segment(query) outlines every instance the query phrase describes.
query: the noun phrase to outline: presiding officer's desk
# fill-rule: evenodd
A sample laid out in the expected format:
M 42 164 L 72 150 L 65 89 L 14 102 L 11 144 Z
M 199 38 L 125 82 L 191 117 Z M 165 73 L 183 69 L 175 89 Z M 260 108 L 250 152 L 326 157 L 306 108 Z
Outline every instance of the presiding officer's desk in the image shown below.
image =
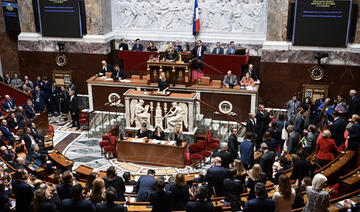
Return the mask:
M 173 144 L 169 141 L 162 141 L 130 138 L 128 138 L 122 141 L 118 140 L 117 142 L 118 160 L 121 162 L 130 162 L 166 166 L 185 167 L 185 158 L 184 153 L 187 143 L 183 141 L 181 146 L 177 146 Z

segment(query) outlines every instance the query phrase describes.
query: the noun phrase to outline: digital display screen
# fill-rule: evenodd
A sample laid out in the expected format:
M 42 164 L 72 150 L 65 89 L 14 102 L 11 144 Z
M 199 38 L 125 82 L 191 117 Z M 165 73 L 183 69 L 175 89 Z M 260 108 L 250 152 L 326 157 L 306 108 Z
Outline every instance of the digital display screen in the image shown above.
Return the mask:
M 20 25 L 18 15 L 18 4 L 16 0 L 12 0 L 8 1 L 3 1 L 1 2 L 3 15 L 5 24 L 6 31 L 9 31 L 20 32 Z
M 293 45 L 316 46 L 343 47 L 346 47 L 348 42 L 351 14 L 352 0 L 297 0 L 295 7 L 295 14 L 293 38 L 292 39 Z
M 82 37 L 81 21 L 79 7 L 79 0 L 38 0 L 38 11 L 40 23 L 40 31 L 43 36 L 70 37 Z

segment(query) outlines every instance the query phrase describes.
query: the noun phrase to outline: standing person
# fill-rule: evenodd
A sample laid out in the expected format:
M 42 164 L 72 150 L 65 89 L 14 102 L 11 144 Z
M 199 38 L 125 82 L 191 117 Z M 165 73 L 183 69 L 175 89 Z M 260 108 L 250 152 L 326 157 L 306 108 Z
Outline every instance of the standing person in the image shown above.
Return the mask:
M 105 201 L 102 202 L 97 204 L 96 207 L 96 211 L 99 212 L 127 212 L 127 209 L 122 205 L 114 202 L 118 199 L 117 197 L 117 193 L 115 188 L 113 187 L 108 187 L 106 190 Z
M 24 77 L 24 84 L 28 84 L 26 85 L 32 89 L 34 88 L 34 84 L 29 78 L 26 74 Z
M 306 189 L 308 200 L 303 210 L 303 212 L 324 212 L 328 211 L 328 207 L 330 206 L 330 196 L 329 192 L 331 192 L 331 190 L 325 191 L 322 190 L 325 185 L 326 185 L 327 179 L 325 176 L 319 173 L 315 175 L 312 181 L 312 186 L 307 186 Z
M 220 145 L 219 150 L 212 155 L 212 157 L 220 157 L 222 162 L 222 167 L 227 168 L 229 168 L 229 164 L 232 163 L 233 159 L 232 153 L 228 151 L 228 144 L 225 142 L 221 142 Z
M 72 195 L 73 184 L 74 178 L 73 174 L 69 171 L 65 171 L 62 175 L 62 184 L 59 184 L 56 189 L 57 189 L 57 193 L 61 201 L 62 200 L 67 199 L 71 199 Z
M 301 182 L 305 176 L 311 176 L 312 165 L 310 161 L 309 160 L 305 158 L 304 153 L 303 151 L 299 151 L 298 153 L 298 157 L 300 157 L 294 161 L 293 162 L 293 170 L 290 177 L 293 180 L 299 180 L 299 182 Z
M 184 210 L 187 203 L 192 195 L 189 191 L 190 189 L 185 180 L 184 174 L 180 173 L 178 173 L 175 178 L 174 184 L 171 185 L 169 189 L 169 192 L 171 192 L 172 200 L 172 210 L 175 211 L 180 211 Z
M 204 53 L 205 53 L 207 49 L 205 45 L 204 46 L 201 40 L 198 40 L 196 46 L 193 48 L 192 53 L 193 57 L 195 60 L 193 62 L 194 69 L 199 70 L 197 71 L 202 72 L 203 66 L 202 62 L 204 58 Z
M 79 109 L 77 96 L 75 96 L 73 91 L 71 89 L 69 92 L 70 99 L 69 104 L 69 110 L 71 115 L 72 121 L 72 127 L 76 127 L 77 130 L 81 129 L 80 128 L 79 117 L 80 113 L 80 109 Z
M 61 112 L 63 115 L 65 114 L 67 118 L 67 120 L 71 120 L 71 116 L 69 114 L 69 101 L 70 99 L 69 94 L 67 90 L 64 86 L 61 86 L 60 96 L 59 97 Z
M 275 161 L 275 156 L 276 158 L 275 152 L 269 150 L 267 144 L 263 143 L 261 145 L 261 150 L 263 154 L 260 158 L 260 165 L 266 174 L 269 180 L 272 180 L 273 170 L 273 168 L 272 168 Z
M 132 51 L 143 51 L 143 44 L 142 46 L 141 42 L 139 38 L 135 40 L 135 43 L 132 48 Z
M 81 185 L 79 183 L 72 188 L 72 193 L 71 198 L 63 200 L 61 206 L 61 212 L 77 212 L 82 211 L 91 212 L 95 212 L 95 206 L 88 200 L 84 200 L 82 194 L 83 189 Z
M 168 45 L 168 47 L 165 51 L 164 59 L 167 61 L 177 61 L 178 59 L 178 53 L 174 47 L 172 42 L 171 41 Z
M 234 159 L 238 158 L 238 154 L 239 146 L 238 137 L 237 139 L 238 129 L 235 127 L 231 129 L 231 134 L 228 139 L 228 151 L 231 152 L 233 159 Z
M 246 124 L 246 131 L 247 133 L 251 133 L 255 136 L 257 132 L 256 129 L 257 129 L 256 122 L 256 114 L 254 113 L 249 113 L 249 115 L 248 113 L 249 117 Z
M 73 91 L 75 96 L 77 96 L 77 87 L 72 80 L 70 80 L 69 89 L 69 91 Z
M 16 211 L 23 212 L 32 212 L 32 205 L 31 203 L 33 199 L 34 193 L 34 189 L 30 184 L 29 176 L 27 171 L 23 169 L 21 169 L 17 171 L 17 173 L 18 179 L 16 179 L 12 180 L 12 190 L 16 200 Z
M 169 90 L 170 86 L 169 80 L 167 78 L 165 72 L 161 72 L 160 77 L 160 79 L 158 81 L 158 91 L 165 91 Z
M 299 132 L 296 132 L 293 125 L 289 125 L 287 128 L 288 134 L 289 134 L 287 142 L 286 151 L 289 154 L 296 154 L 296 153 L 298 149 L 300 136 Z
M 229 206 L 230 204 L 231 208 L 231 211 L 240 211 L 243 204 L 241 200 L 240 195 L 243 191 L 243 186 L 240 180 L 236 178 L 237 170 L 233 168 L 232 168 L 228 170 L 228 178 L 224 179 L 223 183 L 225 188 L 225 205 Z
M 15 72 L 14 77 L 11 81 L 11 85 L 16 88 L 21 90 L 22 89 L 23 81 L 19 78 L 17 72 L 16 74 Z
M 297 95 L 293 95 L 291 100 L 288 101 L 286 105 L 287 113 L 287 118 L 289 119 L 287 119 L 289 123 L 293 123 L 295 119 L 295 117 L 297 113 L 297 108 L 300 107 L 300 101 L 297 100 Z
M 188 202 L 185 207 L 186 212 L 212 212 L 214 211 L 214 207 L 212 203 L 211 202 L 207 202 L 206 200 L 208 192 L 206 185 L 203 185 L 199 187 L 196 194 L 197 200 L 193 201 L 188 201 Z
M 49 109 L 49 113 L 52 115 L 59 115 L 59 102 L 60 92 L 60 88 L 57 86 L 55 81 L 54 80 L 51 84 L 51 87 L 49 93 L 50 94 L 48 98 L 50 108 Z
M 349 106 L 349 111 L 350 115 L 352 115 L 356 114 L 360 115 L 360 96 L 358 95 L 356 90 L 353 89 L 349 91 L 349 95 L 351 99 Z
M 331 132 L 328 130 L 324 130 L 322 133 L 322 137 L 319 137 L 316 146 L 316 161 L 321 167 L 327 164 L 333 160 L 335 159 L 335 154 L 339 154 L 341 153 L 338 149 L 333 139 L 331 139 Z
M 172 197 L 170 192 L 164 190 L 165 186 L 165 183 L 163 179 L 159 178 L 160 179 L 156 179 L 156 181 L 155 186 L 156 190 L 154 193 L 150 194 L 150 196 L 149 200 L 152 205 L 152 211 L 155 212 L 170 212 L 172 207 Z
M 338 111 L 334 110 L 332 114 L 333 122 L 334 123 L 330 125 L 330 131 L 335 142 L 337 147 L 340 147 L 345 142 L 344 133 L 346 129 L 346 122 L 341 116 L 340 118 L 340 114 Z
M 291 211 L 294 200 L 296 195 L 295 191 L 291 186 L 291 182 L 288 176 L 283 174 L 279 176 L 279 183 L 275 188 L 275 192 L 272 198 L 274 200 L 275 204 L 276 207 L 275 212 L 286 212 Z
M 349 107 L 344 100 L 345 100 L 345 96 L 342 94 L 340 94 L 337 96 L 337 100 L 334 110 L 338 111 L 341 114 L 347 114 L 349 110 Z
M 33 84 L 34 88 L 37 86 L 40 86 L 40 89 L 43 85 L 43 82 L 41 78 L 41 76 L 37 76 L 36 79 Z
M 44 111 L 45 103 L 45 96 L 44 91 L 41 90 L 39 85 L 37 85 L 36 84 L 35 89 L 32 94 L 32 95 L 34 102 L 35 111 L 38 113 L 40 113 Z
M 360 125 L 359 123 L 360 119 L 358 114 L 353 114 L 355 115 L 352 115 L 351 121 L 353 125 L 348 129 L 349 134 L 348 137 L 348 149 L 351 150 L 357 151 L 359 146 L 360 146 Z
M 262 139 L 265 132 L 268 126 L 270 118 L 268 112 L 265 111 L 265 109 L 264 105 L 260 104 L 256 113 L 257 129 L 257 134 L 256 147 L 259 148 L 261 143 L 262 143 Z
M 93 190 L 90 191 L 90 193 L 89 198 L 94 205 L 103 201 L 104 199 L 104 194 L 106 190 L 105 187 L 105 183 L 103 179 L 99 177 L 93 181 Z
M 150 195 L 151 193 L 155 191 L 155 181 L 156 181 L 154 177 L 155 175 L 155 171 L 151 169 L 149 169 L 146 175 L 140 177 L 133 191 L 137 193 L 136 201 L 139 202 L 145 202 L 149 201 Z
M 308 112 L 309 111 L 303 110 L 300 113 L 300 115 L 297 119 L 296 117 L 295 123 L 295 127 L 294 125 L 295 131 L 296 131 L 301 135 L 303 135 L 305 127 L 307 126 L 305 126 L 305 122 Z
M 4 78 L 4 82 L 9 85 L 11 84 L 11 78 L 9 74 L 7 73 L 6 73 Z
M 244 167 L 248 170 L 251 168 L 254 163 L 254 147 L 255 147 L 253 143 L 254 139 L 254 134 L 249 132 L 247 132 L 246 135 L 245 140 L 240 143 L 240 152 L 241 158 L 240 158 L 244 165 Z
M 121 177 L 117 176 L 115 167 L 114 166 L 110 166 L 107 170 L 106 174 L 107 174 L 104 180 L 105 180 L 105 187 L 107 188 L 112 187 L 116 189 L 117 193 L 117 201 L 125 201 L 125 195 L 124 197 L 125 189 L 125 185 L 123 180 Z
M 224 196 L 225 192 L 224 184 L 223 183 L 225 178 L 228 176 L 227 169 L 221 166 L 221 159 L 220 157 L 216 157 L 214 160 L 214 166 L 208 169 L 204 179 L 205 182 L 208 182 L 208 186 L 209 196 L 207 197 L 211 197 L 211 194 L 214 188 L 216 194 L 214 195 L 217 196 Z

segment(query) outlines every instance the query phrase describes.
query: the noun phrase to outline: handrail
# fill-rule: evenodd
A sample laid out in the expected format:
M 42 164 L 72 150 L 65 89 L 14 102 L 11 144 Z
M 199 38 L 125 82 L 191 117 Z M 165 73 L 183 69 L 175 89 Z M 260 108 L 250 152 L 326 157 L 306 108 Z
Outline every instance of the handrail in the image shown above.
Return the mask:
M 0 85 L 2 85 L 8 87 L 8 88 L 16 91 L 28 96 L 30 98 L 32 98 L 31 94 L 30 94 L 19 89 L 7 84 L 8 83 L 1 82 L 0 80 Z
M 192 62 L 193 60 L 197 60 L 196 61 L 201 63 L 206 66 L 207 66 L 215 71 L 220 74 L 223 74 L 223 72 L 208 64 L 204 62 L 203 61 L 196 58 L 192 58 L 194 59 L 190 61 Z
M 242 121 L 231 116 L 229 116 L 229 115 L 222 112 L 216 108 L 210 105 L 204 101 L 203 101 L 199 99 L 195 99 L 206 106 L 211 109 L 222 114 L 223 115 L 234 121 L 238 123 L 241 123 Z

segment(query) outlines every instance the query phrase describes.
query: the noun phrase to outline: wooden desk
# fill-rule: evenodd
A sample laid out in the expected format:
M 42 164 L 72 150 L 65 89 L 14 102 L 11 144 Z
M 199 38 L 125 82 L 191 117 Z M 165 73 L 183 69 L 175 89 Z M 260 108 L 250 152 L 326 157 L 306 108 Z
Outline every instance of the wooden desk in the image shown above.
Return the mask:
M 191 71 L 189 71 L 190 67 L 190 63 L 185 63 L 182 61 L 173 62 L 169 61 L 162 61 L 148 60 L 147 63 L 147 78 L 148 84 L 153 83 L 157 83 L 161 72 L 165 72 L 166 75 L 169 80 L 170 84 L 181 84 L 190 85 L 191 83 Z
M 176 146 L 164 144 L 156 144 L 149 141 L 148 143 L 144 142 L 133 142 L 131 137 L 124 141 L 117 141 L 118 159 L 121 162 L 131 162 L 164 166 L 185 167 L 185 158 L 184 153 L 187 143 L 185 142 L 182 143 L 182 146 Z
M 75 162 L 66 157 L 57 150 L 54 150 L 54 151 L 48 154 L 49 158 L 51 159 L 57 164 L 63 168 L 71 169 L 74 163 Z
M 40 135 L 45 136 L 48 131 L 49 127 L 48 114 L 47 112 L 43 112 L 38 115 L 36 115 L 33 121 L 36 125 L 36 127 Z

